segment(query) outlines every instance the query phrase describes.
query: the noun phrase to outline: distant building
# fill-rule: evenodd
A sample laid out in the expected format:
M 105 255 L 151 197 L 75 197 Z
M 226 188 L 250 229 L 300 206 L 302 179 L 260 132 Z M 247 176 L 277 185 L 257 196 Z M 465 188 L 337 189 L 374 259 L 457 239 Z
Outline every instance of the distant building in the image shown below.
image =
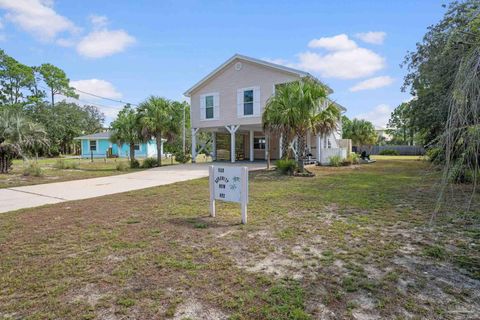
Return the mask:
M 392 135 L 387 133 L 388 128 L 377 126 L 375 126 L 375 130 L 377 134 L 378 137 L 381 137 L 387 142 L 391 141 L 393 137 L 392 136 Z
M 81 141 L 81 157 L 85 158 L 94 157 L 96 158 L 113 157 L 129 158 L 130 148 L 128 144 L 124 144 L 120 147 L 116 144 L 110 141 L 111 132 L 108 131 L 77 137 L 75 139 Z M 156 140 L 152 139 L 145 143 L 135 144 L 135 157 L 143 158 L 150 157 L 157 157 Z M 161 153 L 163 157 L 163 142 L 166 141 L 162 139 Z

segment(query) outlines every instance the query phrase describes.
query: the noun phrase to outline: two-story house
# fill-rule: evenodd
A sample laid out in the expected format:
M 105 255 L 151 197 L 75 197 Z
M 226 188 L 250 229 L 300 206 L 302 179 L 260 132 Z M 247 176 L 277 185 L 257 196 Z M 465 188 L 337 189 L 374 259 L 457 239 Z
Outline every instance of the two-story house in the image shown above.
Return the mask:
M 196 136 L 199 131 L 205 131 L 212 134 L 213 160 L 228 160 L 232 162 L 239 160 L 265 160 L 268 155 L 266 151 L 269 151 L 271 159 L 278 159 L 282 152 L 281 136 L 273 136 L 267 141 L 262 126 L 262 114 L 267 101 L 275 92 L 275 86 L 298 80 L 304 77 L 312 77 L 309 73 L 299 70 L 242 55 L 236 54 L 205 77 L 185 92 L 185 96 L 190 97 L 191 107 L 192 151 L 192 159 L 195 159 L 197 150 Z M 313 158 L 322 163 L 328 162 L 328 157 L 334 154 L 346 157 L 346 148 L 340 148 L 339 142 L 341 129 L 339 124 L 339 131 L 328 137 L 315 136 L 311 134 L 307 136 L 307 146 Z M 295 143 L 292 147 L 295 153 Z

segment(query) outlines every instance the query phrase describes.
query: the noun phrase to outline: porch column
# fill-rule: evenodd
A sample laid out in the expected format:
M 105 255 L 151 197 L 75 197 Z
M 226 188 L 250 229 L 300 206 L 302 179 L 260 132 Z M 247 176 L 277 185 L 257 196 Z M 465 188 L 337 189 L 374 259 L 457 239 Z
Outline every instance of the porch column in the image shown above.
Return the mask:
M 228 126 L 227 124 L 226 128 L 229 132 L 231 135 L 231 162 L 234 163 L 236 159 L 235 158 L 235 134 L 238 129 L 241 126 L 239 125 L 232 125 Z
M 214 160 L 215 162 L 216 158 L 217 151 L 216 148 L 216 132 L 212 132 L 212 160 Z
M 309 132 L 307 132 L 307 135 L 306 140 L 308 152 L 310 152 L 311 148 L 311 133 Z
M 196 150 L 196 133 L 197 133 L 199 129 L 197 128 L 192 128 L 191 131 L 192 149 L 191 147 L 192 163 L 195 163 L 196 161 L 196 155 L 197 157 Z
M 249 149 L 250 161 L 253 162 L 254 160 L 254 130 L 250 130 L 249 133 Z
M 320 135 L 317 134 L 316 137 L 316 154 L 317 162 L 321 164 L 321 139 Z
M 279 139 L 279 153 L 278 158 L 281 159 L 282 157 L 283 152 L 282 148 L 283 144 L 283 133 L 281 133 Z

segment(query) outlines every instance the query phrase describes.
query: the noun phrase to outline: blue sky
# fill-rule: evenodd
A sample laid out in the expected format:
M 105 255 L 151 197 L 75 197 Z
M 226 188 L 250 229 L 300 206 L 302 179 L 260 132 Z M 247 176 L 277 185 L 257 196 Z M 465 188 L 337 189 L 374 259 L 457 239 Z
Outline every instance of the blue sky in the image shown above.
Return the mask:
M 138 103 L 153 94 L 177 100 L 183 99 L 183 92 L 212 70 L 236 53 L 277 62 L 309 71 L 334 89 L 333 99 L 346 107 L 348 116 L 365 118 L 379 125 L 384 125 L 394 107 L 410 98 L 400 90 L 406 70 L 399 67 L 407 51 L 415 49 L 415 43 L 421 40 L 428 26 L 440 20 L 445 10 L 441 5 L 449 2 L 436 0 L 341 1 L 134 1 L 0 0 L 0 47 L 21 62 L 32 66 L 50 62 L 64 69 L 76 87 L 85 91 L 119 100 Z M 121 104 L 81 94 L 81 103 L 97 104 L 107 115 L 107 125 L 116 113 Z

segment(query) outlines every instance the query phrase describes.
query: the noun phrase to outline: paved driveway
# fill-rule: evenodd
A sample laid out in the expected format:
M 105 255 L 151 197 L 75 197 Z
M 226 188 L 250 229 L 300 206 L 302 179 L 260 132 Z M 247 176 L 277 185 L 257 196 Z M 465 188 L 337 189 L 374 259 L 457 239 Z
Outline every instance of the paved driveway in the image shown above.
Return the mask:
M 18 209 L 36 207 L 42 205 L 89 198 L 135 190 L 200 178 L 208 176 L 208 169 L 209 163 L 201 164 L 189 164 L 169 166 L 142 171 L 128 174 L 97 178 L 45 184 L 29 186 L 0 189 L 0 212 L 6 212 Z M 255 163 L 236 163 L 235 166 L 248 166 L 250 171 L 264 169 L 267 165 L 264 163 Z M 229 163 L 222 163 L 222 165 L 233 165 Z

